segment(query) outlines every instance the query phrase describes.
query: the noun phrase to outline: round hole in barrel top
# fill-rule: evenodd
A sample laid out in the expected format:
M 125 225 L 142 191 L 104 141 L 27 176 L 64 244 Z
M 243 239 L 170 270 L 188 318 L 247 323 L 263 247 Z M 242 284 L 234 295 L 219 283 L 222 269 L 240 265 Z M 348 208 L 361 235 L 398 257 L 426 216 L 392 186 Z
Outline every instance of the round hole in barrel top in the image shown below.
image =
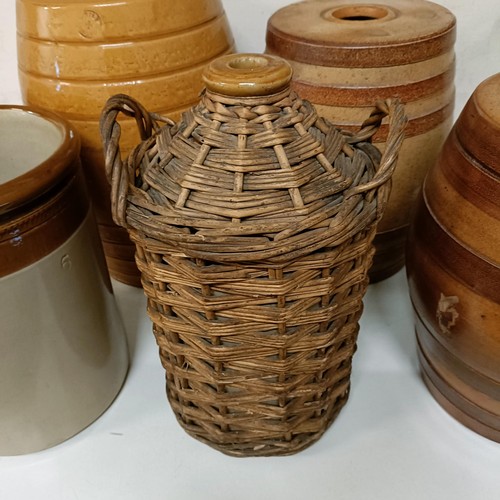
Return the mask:
M 262 68 L 268 66 L 269 62 L 267 58 L 256 55 L 250 54 L 245 55 L 237 56 L 232 58 L 228 64 L 230 68 L 238 70 L 240 69 L 249 70 Z
M 335 20 L 348 21 L 373 21 L 386 18 L 390 14 L 390 10 L 386 6 L 372 5 L 347 5 L 331 11 L 331 15 Z

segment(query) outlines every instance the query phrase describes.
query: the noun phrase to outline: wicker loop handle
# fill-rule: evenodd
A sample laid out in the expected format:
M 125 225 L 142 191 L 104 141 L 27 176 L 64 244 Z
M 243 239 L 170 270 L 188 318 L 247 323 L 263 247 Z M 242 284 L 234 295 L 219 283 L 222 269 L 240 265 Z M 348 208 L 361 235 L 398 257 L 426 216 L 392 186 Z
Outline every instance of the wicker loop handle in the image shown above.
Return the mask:
M 397 99 L 386 99 L 388 100 L 376 102 L 376 107 L 369 117 L 362 125 L 360 131 L 351 137 L 348 142 L 355 142 L 364 141 L 372 137 L 380 127 L 383 119 L 388 116 L 388 121 L 389 131 L 384 152 L 382 155 L 379 166 L 372 180 L 364 184 L 361 184 L 351 189 L 346 192 L 346 198 L 358 194 L 368 191 L 373 191 L 388 181 L 391 177 L 395 168 L 399 152 L 404 136 L 404 132 L 407 122 L 407 118 L 404 112 L 404 105 Z
M 100 119 L 100 130 L 105 158 L 105 169 L 107 178 L 111 186 L 111 200 L 112 216 L 115 223 L 125 228 L 127 227 L 126 217 L 127 197 L 130 183 L 134 181 L 135 167 L 129 161 L 126 165 L 121 158 L 120 145 L 121 127 L 117 120 L 119 113 L 134 118 L 142 141 L 149 138 L 158 130 L 159 126 L 155 121 L 155 115 L 150 113 L 136 100 L 124 94 L 117 94 L 109 99 L 102 111 Z

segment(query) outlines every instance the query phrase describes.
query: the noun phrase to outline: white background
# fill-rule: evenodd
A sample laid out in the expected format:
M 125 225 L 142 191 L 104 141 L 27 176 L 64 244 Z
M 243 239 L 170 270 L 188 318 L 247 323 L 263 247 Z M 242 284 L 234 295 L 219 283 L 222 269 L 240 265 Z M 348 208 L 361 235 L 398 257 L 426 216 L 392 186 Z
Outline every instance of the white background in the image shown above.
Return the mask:
M 127 326 L 131 355 L 130 371 L 124 387 L 113 405 L 98 421 L 69 441 L 44 452 L 18 457 L 0 457 L 0 500 L 140 499 L 205 500 L 259 499 L 412 500 L 500 500 L 500 445 L 475 434 L 451 418 L 432 398 L 419 377 L 412 321 L 405 275 L 403 270 L 385 282 L 370 286 L 365 301 L 358 351 L 355 355 L 350 399 L 332 426 L 317 444 L 295 456 L 278 458 L 230 458 L 188 437 L 176 422 L 166 400 L 164 378 L 141 290 L 115 283 L 116 296 Z M 456 114 L 460 111 L 469 95 L 482 80 L 500 70 L 500 3 L 496 0 L 442 0 L 438 2 L 453 11 L 458 20 Z M 291 2 L 287 0 L 224 0 L 224 4 L 239 51 L 263 52 L 266 21 L 276 9 Z M 0 103 L 21 103 L 17 79 L 15 36 L 15 1 L 0 0 Z

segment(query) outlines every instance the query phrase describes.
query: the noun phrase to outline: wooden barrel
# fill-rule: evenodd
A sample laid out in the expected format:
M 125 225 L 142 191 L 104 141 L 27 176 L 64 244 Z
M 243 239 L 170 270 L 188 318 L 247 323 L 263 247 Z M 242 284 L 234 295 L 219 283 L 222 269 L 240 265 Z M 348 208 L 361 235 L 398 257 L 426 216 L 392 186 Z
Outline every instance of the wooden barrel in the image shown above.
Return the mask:
M 375 240 L 376 253 L 370 275 L 371 282 L 383 279 L 393 274 L 404 265 L 404 250 L 410 215 L 426 172 L 434 162 L 451 127 L 454 101 L 454 58 L 455 18 L 446 8 L 427 1 L 399 0 L 380 2 L 373 4 L 360 0 L 311 0 L 290 5 L 277 11 L 268 21 L 265 51 L 283 57 L 291 63 L 294 71 L 293 87 L 301 97 L 314 103 L 319 113 L 343 129 L 356 129 L 365 119 L 376 100 L 397 96 L 404 103 L 409 121 L 404 142 L 394 176 L 391 196 Z M 373 140 L 383 150 L 387 132 L 383 127 Z
M 18 56 L 20 84 L 24 102 L 54 111 L 69 120 L 77 128 L 82 140 L 81 156 L 87 182 L 90 190 L 111 275 L 120 281 L 134 285 L 140 285 L 140 276 L 134 261 L 135 247 L 130 241 L 126 232 L 112 222 L 108 184 L 104 171 L 104 162 L 98 124 L 101 111 L 109 97 L 122 92 L 135 97 L 151 110 L 176 119 L 196 102 L 202 87 L 202 72 L 207 63 L 225 53 L 233 51 L 233 38 L 220 0 L 127 0 L 122 2 L 86 0 L 74 1 L 52 0 L 17 0 Z M 124 155 L 140 140 L 134 120 L 122 121 Z
M 408 238 L 407 267 L 410 293 L 414 309 L 419 358 L 424 379 L 432 393 L 442 406 L 461 422 L 482 435 L 500 442 L 500 155 L 500 73 L 483 82 L 476 90 L 466 105 L 444 145 L 437 163 L 428 173 Z

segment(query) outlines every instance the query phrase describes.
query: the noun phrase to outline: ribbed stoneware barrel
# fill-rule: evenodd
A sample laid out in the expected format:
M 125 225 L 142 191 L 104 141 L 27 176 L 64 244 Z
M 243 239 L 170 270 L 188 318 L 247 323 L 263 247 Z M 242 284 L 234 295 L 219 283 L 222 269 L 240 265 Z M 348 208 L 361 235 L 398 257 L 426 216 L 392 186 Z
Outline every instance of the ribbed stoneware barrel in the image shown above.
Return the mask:
M 483 82 L 476 90 L 465 107 L 446 141 L 437 164 L 429 171 L 409 235 L 407 261 L 409 285 L 414 309 L 418 350 L 423 377 L 433 395 L 445 409 L 460 421 L 480 434 L 500 442 L 500 145 L 500 73 Z
M 393 185 L 387 209 L 379 226 L 375 242 L 376 252 L 370 274 L 371 282 L 389 277 L 404 265 L 404 248 L 411 212 L 426 172 L 434 162 L 451 127 L 454 99 L 454 65 L 455 17 L 446 8 L 427 1 L 399 0 L 372 3 L 361 0 L 313 0 L 292 4 L 275 12 L 268 21 L 265 51 L 288 59 L 294 70 L 293 88 L 304 98 L 314 103 L 320 115 L 329 119 L 338 126 L 347 130 L 358 127 L 375 101 L 396 96 L 404 103 L 409 121 L 393 180 Z M 387 130 L 383 127 L 373 140 L 383 150 L 386 139 Z
M 58 444 L 79 432 L 98 418 L 110 405 L 122 386 L 128 368 L 128 359 L 125 333 L 112 290 L 103 252 L 79 160 L 79 139 L 74 129 L 55 115 L 23 107 L 0 106 L 0 449 L 0 455 L 17 455 L 41 450 Z
M 66 1 L 60 0 L 17 0 L 18 57 L 20 85 L 25 103 L 57 112 L 72 122 L 82 137 L 82 162 L 96 211 L 109 269 L 113 277 L 128 284 L 140 285 L 140 277 L 134 261 L 134 249 L 125 231 L 112 223 L 109 202 L 109 187 L 104 174 L 104 162 L 98 124 L 101 109 L 110 96 L 121 92 L 134 96 L 154 111 L 176 118 L 196 102 L 202 87 L 201 73 L 206 64 L 216 57 L 233 50 L 233 38 L 220 0 L 127 0 L 119 2 L 112 0 L 97 1 L 93 0 Z M 126 152 L 140 140 L 131 121 L 123 120 L 123 147 Z

